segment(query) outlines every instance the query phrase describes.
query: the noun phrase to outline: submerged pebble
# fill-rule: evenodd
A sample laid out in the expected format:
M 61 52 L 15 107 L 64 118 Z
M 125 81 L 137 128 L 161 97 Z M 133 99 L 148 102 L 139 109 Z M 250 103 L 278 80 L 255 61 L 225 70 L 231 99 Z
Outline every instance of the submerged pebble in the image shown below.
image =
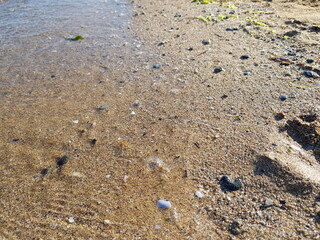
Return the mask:
M 159 200 L 157 203 L 157 206 L 162 209 L 165 210 L 171 208 L 171 204 L 170 201 L 163 200 Z

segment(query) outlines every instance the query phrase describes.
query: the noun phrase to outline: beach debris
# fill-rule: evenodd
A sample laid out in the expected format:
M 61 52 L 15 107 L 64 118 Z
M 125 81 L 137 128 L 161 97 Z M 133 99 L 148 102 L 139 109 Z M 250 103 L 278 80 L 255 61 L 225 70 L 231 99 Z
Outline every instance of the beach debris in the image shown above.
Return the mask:
M 200 191 L 196 191 L 194 195 L 199 198 L 201 198 L 199 199 L 203 198 L 203 193 Z
M 68 162 L 68 158 L 70 158 L 66 155 L 64 155 L 64 156 L 58 159 L 57 162 L 57 167 L 59 167 L 60 168 Z
M 237 178 L 233 181 L 228 177 L 230 176 L 224 175 L 219 181 L 221 189 L 224 191 L 234 191 L 238 190 L 242 187 L 243 183 L 242 183 L 241 179 Z
M 76 41 L 83 40 L 83 37 L 80 35 L 78 35 L 72 38 L 65 38 L 66 40 L 71 41 Z
M 163 200 L 159 200 L 157 203 L 157 206 L 162 209 L 165 210 L 171 208 L 171 204 L 170 201 Z
M 218 66 L 212 71 L 215 73 L 219 73 L 225 70 L 220 66 Z

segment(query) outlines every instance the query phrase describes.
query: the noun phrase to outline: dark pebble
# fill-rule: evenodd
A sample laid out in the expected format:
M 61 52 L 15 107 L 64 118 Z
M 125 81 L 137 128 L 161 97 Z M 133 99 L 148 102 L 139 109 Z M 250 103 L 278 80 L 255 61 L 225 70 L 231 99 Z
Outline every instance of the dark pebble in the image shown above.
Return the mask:
M 17 138 L 15 138 L 11 140 L 13 141 L 11 142 L 17 142 L 21 139 Z
M 202 40 L 202 44 L 204 45 L 208 45 L 212 42 L 209 40 Z
M 226 99 L 228 96 L 224 94 L 224 95 L 221 96 L 221 99 Z
M 64 155 L 66 156 L 64 156 L 57 160 L 57 165 L 58 167 L 62 167 L 64 165 L 68 162 L 68 156 Z
M 309 64 L 313 63 L 315 61 L 312 59 L 308 59 L 305 61 Z
M 90 141 L 92 145 L 95 145 L 97 141 L 97 139 L 93 139 Z
M 194 47 L 190 47 L 186 50 L 191 51 L 195 50 L 192 48 Z
M 221 189 L 224 191 L 234 191 L 238 190 L 242 187 L 242 183 L 240 179 L 235 179 L 235 181 L 231 181 L 229 177 L 225 175 L 225 176 L 222 177 L 219 182 L 220 184 Z
M 107 109 L 108 107 L 104 105 L 102 105 L 98 107 L 98 110 L 102 111 Z
M 238 31 L 240 29 L 238 28 L 226 28 L 226 31 Z
M 310 77 L 317 77 L 315 73 L 311 71 L 304 71 L 303 74 L 304 76 L 312 78 Z
M 223 71 L 223 68 L 219 66 L 215 68 L 213 72 L 215 73 L 219 73 Z
M 159 69 L 161 66 L 162 65 L 158 63 L 158 64 L 153 65 L 153 69 Z
M 228 226 L 228 230 L 231 234 L 235 235 L 239 235 L 241 232 L 240 227 L 240 223 L 236 221 L 234 221 Z
M 42 175 L 46 175 L 50 173 L 50 169 L 46 168 L 42 170 L 41 173 Z
M 173 16 L 176 17 L 181 17 L 182 15 L 178 13 L 177 13 Z
M 251 74 L 252 73 L 247 71 L 243 73 L 246 77 L 247 76 Z
M 280 204 L 284 205 L 285 203 L 286 205 L 286 201 L 284 200 L 280 200 L 280 202 L 279 200 Z
M 278 98 L 282 101 L 285 101 L 287 98 L 287 96 L 283 95 L 282 95 Z
M 274 117 L 276 121 L 277 120 L 278 121 L 284 119 L 285 117 L 284 113 L 280 112 L 281 113 L 276 113 Z
M 245 60 L 251 58 L 247 55 L 243 55 L 239 58 L 242 60 Z

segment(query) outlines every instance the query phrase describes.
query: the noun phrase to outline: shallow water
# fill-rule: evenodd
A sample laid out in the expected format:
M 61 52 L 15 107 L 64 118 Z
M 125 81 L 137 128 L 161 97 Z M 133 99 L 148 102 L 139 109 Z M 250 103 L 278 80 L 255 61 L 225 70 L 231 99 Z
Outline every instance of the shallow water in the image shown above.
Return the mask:
M 68 71 L 89 70 L 93 67 L 105 70 L 111 66 L 119 63 L 119 59 L 128 51 L 130 44 L 133 40 L 129 36 L 128 26 L 131 16 L 131 6 L 124 0 L 65 0 L 54 2 L 47 0 L 31 0 L 27 1 L 17 0 L 11 0 L 0 4 L 0 60 L 1 86 L 16 83 L 21 83 L 38 78 L 34 75 L 47 75 L 54 76 Z M 65 40 L 79 35 L 83 36 L 83 40 L 75 42 Z

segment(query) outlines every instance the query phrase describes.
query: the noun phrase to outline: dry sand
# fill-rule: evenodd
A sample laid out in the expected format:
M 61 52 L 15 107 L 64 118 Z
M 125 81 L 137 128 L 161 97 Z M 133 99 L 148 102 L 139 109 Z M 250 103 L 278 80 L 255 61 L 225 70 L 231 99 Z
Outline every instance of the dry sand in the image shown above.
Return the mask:
M 29 72 L 22 74 L 25 78 L 38 78 L 38 83 L 26 82 L 1 89 L 0 199 L 0 237 L 5 239 L 319 239 L 319 180 L 313 170 L 319 168 L 319 153 L 315 148 L 319 147 L 319 79 L 316 74 L 320 74 L 319 41 L 320 8 L 312 1 L 302 6 L 297 2 L 235 1 L 236 9 L 214 4 L 199 4 L 189 1 L 159 1 L 135 0 L 132 32 L 141 43 L 137 55 L 125 61 L 127 65 L 114 66 L 110 71 L 103 72 L 98 68 L 88 76 L 85 72 L 63 72 L 53 85 L 51 77 Z M 224 175 L 241 178 L 244 187 L 234 192 L 222 192 L 218 180 Z M 313 14 L 310 21 L 295 19 L 305 7 Z M 165 211 L 156 207 L 158 199 L 169 200 L 173 207 Z M 301 117 L 301 125 L 291 125 L 286 122 L 302 115 L 317 116 L 313 119 Z M 56 160 L 67 154 L 70 159 L 60 170 L 56 168 Z M 218 19 L 219 14 L 230 18 L 206 23 L 196 18 L 200 16 Z M 298 10 L 289 16 L 284 13 L 284 4 Z M 155 167 L 151 164 L 155 157 L 161 159 L 164 164 Z M 315 77 L 307 78 L 302 73 L 307 70 L 314 72 Z M 201 191 L 204 196 L 200 199 L 194 196 L 195 191 Z M 217 66 L 223 67 L 224 72 L 212 73 Z M 107 110 L 96 110 L 101 105 L 108 105 Z M 48 174 L 41 174 L 42 169 L 50 169 Z M 283 95 L 288 96 L 283 102 L 278 98 Z M 294 36 L 287 38 L 288 32 L 293 32 Z M 306 63 L 306 59 L 314 59 L 313 63 Z M 309 131 L 308 137 L 303 135 L 305 129 Z M 295 161 L 280 161 L 288 157 Z M 240 59 L 244 55 L 248 55 L 249 59 Z M 281 56 L 273 61 L 268 58 Z M 245 26 L 250 18 L 251 26 Z

